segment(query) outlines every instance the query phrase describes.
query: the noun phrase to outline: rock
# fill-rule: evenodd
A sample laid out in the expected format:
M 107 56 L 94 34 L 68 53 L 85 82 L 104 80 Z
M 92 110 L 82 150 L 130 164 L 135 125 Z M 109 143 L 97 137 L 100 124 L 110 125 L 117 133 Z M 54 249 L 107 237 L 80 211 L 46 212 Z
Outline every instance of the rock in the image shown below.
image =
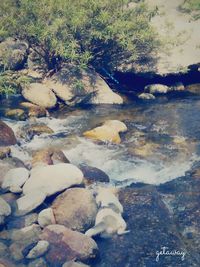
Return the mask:
M 40 259 L 35 259 L 35 260 L 30 262 L 28 265 L 28 267 L 48 267 L 46 261 L 42 258 L 38 258 Z
M 7 224 L 7 229 L 19 229 L 30 226 L 33 224 L 37 223 L 38 219 L 38 214 L 36 213 L 30 213 L 30 214 L 23 216 L 19 217 L 15 217 L 8 221 Z
M 5 177 L 1 186 L 4 189 L 6 189 L 10 191 L 10 192 L 17 193 L 22 192 L 22 187 L 29 177 L 29 172 L 27 169 L 23 168 L 17 168 L 9 170 L 5 176 Z
M 46 195 L 42 190 L 40 193 L 39 189 L 37 189 L 32 190 L 31 194 L 27 194 L 23 196 L 16 201 L 17 205 L 17 208 L 16 215 L 21 216 L 26 214 L 30 212 L 36 208 L 40 205 L 42 204 L 46 197 Z
M 14 208 L 15 202 L 17 199 L 18 198 L 16 194 L 12 193 L 5 193 L 1 195 L 2 198 L 13 208 Z
M 46 165 L 53 165 L 59 163 L 70 163 L 69 161 L 61 150 L 58 150 L 53 148 L 49 148 L 47 149 L 43 149 L 36 152 L 33 157 L 32 161 L 32 165 L 33 167 L 37 165 L 42 163 Z
M 104 172 L 101 170 L 97 168 L 86 165 L 81 165 L 80 168 L 83 173 L 84 177 L 84 181 L 85 185 L 89 185 L 95 183 L 109 183 L 110 180 L 108 175 Z
M 54 215 L 52 208 L 48 208 L 43 210 L 39 213 L 38 217 L 38 221 L 39 225 L 43 228 L 49 225 L 54 224 L 56 223 Z
M 91 267 L 88 265 L 86 265 L 80 262 L 70 261 L 71 262 L 67 262 L 62 265 L 62 267 Z
M 25 113 L 25 111 L 21 109 L 11 109 L 5 112 L 5 116 L 11 118 L 9 119 L 20 120 L 25 120 L 27 116 Z
M 200 92 L 200 83 L 196 83 L 198 84 L 191 84 L 186 86 L 185 89 L 187 91 L 194 94 L 198 94 L 199 96 Z
M 1 197 L 0 198 L 0 216 L 9 216 L 11 213 L 11 209 L 9 204 Z
M 171 89 L 167 86 L 162 84 L 153 84 L 145 86 L 144 90 L 146 91 L 144 92 L 149 92 L 151 94 L 165 94 L 169 92 L 170 90 Z
M 53 134 L 54 132 L 53 130 L 44 124 L 35 124 L 31 125 L 27 125 L 23 127 L 22 128 L 19 134 L 21 138 L 24 138 L 28 140 L 32 139 L 35 135 L 38 136 L 42 134 Z
M 30 85 L 23 88 L 22 93 L 23 97 L 27 100 L 35 104 L 44 108 L 52 108 L 56 106 L 57 100 L 55 95 L 50 89 L 50 88 L 43 84 L 39 83 L 31 83 Z
M 47 114 L 47 110 L 44 108 L 37 105 L 33 104 L 29 102 L 23 102 L 19 104 L 21 105 L 21 106 L 27 109 L 28 109 L 28 116 L 32 118 L 33 117 L 38 117 L 36 118 L 45 117 Z
M 28 53 L 27 52 L 28 46 L 26 43 L 19 40 L 15 40 L 11 38 L 9 38 L 4 41 L 0 43 L 0 66 L 4 68 L 5 69 L 14 70 L 22 69 L 26 61 Z
M 11 151 L 10 147 L 0 147 L 0 159 L 3 159 L 9 156 L 10 156 Z
M 73 260 L 88 261 L 95 258 L 98 248 L 94 240 L 81 233 L 71 230 L 62 225 L 50 225 L 45 228 L 42 233 L 40 237 L 43 240 L 47 240 L 50 244 L 50 248 L 46 255 L 46 258 L 48 262 L 55 266 L 59 266 L 63 264 L 67 261 Z
M 184 87 L 183 83 L 179 82 L 177 83 L 175 83 L 171 88 L 172 91 L 180 91 L 178 92 L 182 91 L 185 91 L 185 85 Z
M 152 94 L 148 93 L 143 93 L 139 95 L 138 96 L 139 99 L 148 100 L 154 100 L 155 98 L 156 97 Z
M 97 211 L 97 206 L 94 198 L 92 194 L 89 190 L 82 188 L 72 188 L 67 190 L 63 193 L 58 196 L 54 201 L 52 207 L 55 217 L 56 223 L 63 225 L 70 229 L 82 232 L 86 231 L 89 228 L 94 224 Z
M 56 165 L 53 165 L 38 167 L 32 169 L 30 178 L 28 179 L 23 188 L 24 195 L 30 193 L 34 190 L 38 190 L 43 192 L 48 196 L 52 195 L 74 185 L 77 185 L 82 183 L 83 179 L 83 173 L 75 166 L 71 164 L 64 163 L 60 163 Z
M 15 265 L 9 260 L 7 258 L 1 257 L 0 260 L 0 267 L 17 267 L 18 265 L 17 266 Z
M 13 131 L 7 124 L 0 120 L 0 146 L 6 146 L 15 145 L 17 142 L 16 138 Z
M 98 104 L 122 104 L 123 100 L 121 96 L 113 92 L 103 79 L 95 72 L 91 70 L 84 71 L 80 72 L 75 72 L 69 68 L 63 67 L 62 69 L 49 79 L 45 81 L 45 84 L 54 91 L 54 93 L 68 105 L 73 106 L 77 104 L 83 103 Z M 76 85 L 78 80 L 79 85 L 80 86 Z M 74 75 L 71 74 L 74 73 Z
M 44 240 L 40 240 L 35 247 L 31 249 L 26 257 L 28 259 L 34 259 L 43 255 L 46 253 L 49 247 L 49 242 Z
M 0 242 L 0 259 L 6 255 L 7 254 L 8 248 L 4 243 Z
M 39 226 L 35 224 L 32 225 L 18 230 L 13 230 L 9 232 L 10 238 L 10 239 L 12 243 L 9 248 L 11 255 L 11 256 L 15 261 L 19 261 L 23 259 L 24 257 L 24 252 L 29 249 L 27 248 L 33 247 L 36 245 L 39 240 L 39 237 L 41 233 L 41 230 Z
M 121 140 L 119 133 L 127 131 L 127 127 L 126 126 L 123 122 L 115 120 L 108 120 L 110 121 L 106 121 L 103 125 L 93 129 L 93 130 L 88 131 L 84 132 L 84 136 L 89 138 L 92 139 L 103 141 L 106 141 L 118 144 L 122 141 Z

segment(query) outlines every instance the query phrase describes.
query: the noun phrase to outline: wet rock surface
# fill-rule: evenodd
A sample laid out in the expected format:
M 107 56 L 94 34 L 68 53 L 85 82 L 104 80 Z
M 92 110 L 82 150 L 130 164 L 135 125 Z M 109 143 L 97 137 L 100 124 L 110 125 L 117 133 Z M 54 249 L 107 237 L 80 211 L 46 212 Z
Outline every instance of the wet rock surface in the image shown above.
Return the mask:
M 193 174 L 186 177 L 179 178 L 167 183 L 161 185 L 157 187 L 141 184 L 134 184 L 127 188 L 122 189 L 119 194 L 119 198 L 124 208 L 124 217 L 127 223 L 127 228 L 130 232 L 121 236 L 114 236 L 110 240 L 96 239 L 99 248 L 101 261 L 94 266 L 118 267 L 123 266 L 181 266 L 197 266 L 200 260 L 198 251 L 200 250 L 199 234 L 200 236 L 199 219 L 200 175 L 200 170 L 194 170 Z M 174 251 L 185 252 L 184 260 L 182 260 L 180 255 L 173 256 L 167 255 L 159 255 L 159 261 L 156 261 L 156 252 L 162 251 L 164 246 L 169 251 Z

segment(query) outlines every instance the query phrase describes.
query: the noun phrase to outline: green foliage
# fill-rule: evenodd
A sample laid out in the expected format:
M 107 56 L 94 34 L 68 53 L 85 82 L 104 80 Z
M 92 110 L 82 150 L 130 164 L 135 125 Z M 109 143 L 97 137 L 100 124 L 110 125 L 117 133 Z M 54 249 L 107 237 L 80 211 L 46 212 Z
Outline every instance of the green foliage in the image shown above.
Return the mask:
M 97 69 L 104 67 L 112 71 L 119 64 L 129 61 L 134 61 L 146 59 L 153 49 L 158 46 L 156 35 L 149 22 L 151 17 L 155 15 L 155 10 L 149 10 L 144 1 L 118 0 L 26 0 L 1 0 L 0 23 L 0 38 L 4 38 L 8 36 L 25 40 L 45 61 L 49 69 L 55 68 L 63 61 L 68 63 L 77 65 L 83 68 L 90 65 Z
M 32 80 L 32 79 L 26 76 L 18 74 L 19 73 L 14 73 L 10 71 L 0 72 L 0 95 L 6 95 L 6 96 L 10 95 L 15 94 L 21 90 L 22 86 L 23 86 L 30 83 Z
M 183 12 L 190 13 L 193 19 L 195 20 L 200 19 L 200 0 L 185 0 L 183 4 L 180 7 Z

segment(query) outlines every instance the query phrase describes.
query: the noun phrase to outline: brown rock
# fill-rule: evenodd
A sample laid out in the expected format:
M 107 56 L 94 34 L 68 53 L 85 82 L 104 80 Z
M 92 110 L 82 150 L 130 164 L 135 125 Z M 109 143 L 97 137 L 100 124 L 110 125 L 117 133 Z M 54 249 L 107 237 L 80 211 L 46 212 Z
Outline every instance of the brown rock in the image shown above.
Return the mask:
M 47 148 L 49 149 L 43 149 L 39 151 L 37 151 L 33 157 L 32 162 L 32 166 L 36 166 L 39 163 L 43 163 L 47 165 L 51 165 L 59 163 L 70 163 L 68 159 L 66 157 L 62 151 L 51 148 Z
M 21 106 L 28 109 L 29 110 L 28 112 L 28 116 L 31 117 L 43 117 L 47 115 L 47 110 L 44 108 L 37 105 L 33 104 L 29 102 L 23 102 L 19 104 L 21 105 Z
M 109 180 L 109 176 L 106 173 L 101 170 L 97 168 L 85 165 L 81 165 L 80 168 L 84 175 L 84 181 L 85 185 L 89 185 L 95 183 L 101 182 L 102 183 L 108 183 L 110 179 Z
M 53 203 L 52 207 L 56 221 L 59 224 L 65 225 L 67 227 L 73 230 L 82 231 L 86 231 L 90 226 L 94 224 L 95 219 L 97 212 L 97 206 L 94 198 L 92 194 L 89 190 L 82 188 L 72 188 L 67 190 L 63 193 L 58 196 Z
M 24 120 L 26 119 L 26 115 L 24 110 L 20 109 L 12 109 L 7 111 L 6 111 L 5 115 L 10 118 L 12 119 L 19 120 Z
M 32 124 L 34 125 L 29 125 L 22 128 L 19 134 L 21 138 L 32 139 L 35 135 L 39 135 L 38 136 L 42 134 L 50 134 L 54 133 L 53 130 L 44 124 Z
M 0 120 L 0 146 L 6 146 L 15 145 L 17 142 L 16 138 L 13 131 L 7 124 Z
M 40 237 L 43 240 L 47 240 L 50 244 L 50 248 L 46 255 L 47 261 L 53 265 L 51 266 L 59 266 L 63 264 L 67 261 L 74 260 L 82 260 L 80 261 L 90 260 L 96 257 L 97 252 L 98 248 L 94 240 L 87 236 L 83 234 L 69 229 L 62 225 L 51 225 L 46 227 Z

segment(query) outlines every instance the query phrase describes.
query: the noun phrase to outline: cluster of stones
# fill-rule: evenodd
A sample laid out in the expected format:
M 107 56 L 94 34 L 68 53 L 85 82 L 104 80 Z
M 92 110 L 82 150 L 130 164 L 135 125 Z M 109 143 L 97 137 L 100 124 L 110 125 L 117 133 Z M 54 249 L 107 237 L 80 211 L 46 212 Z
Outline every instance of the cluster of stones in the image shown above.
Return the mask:
M 94 239 L 89 235 L 85 234 L 90 228 L 94 227 L 99 205 L 103 205 L 96 198 L 97 188 L 105 187 L 105 184 L 109 182 L 109 177 L 102 171 L 96 168 L 84 165 L 76 166 L 70 163 L 62 151 L 52 148 L 48 148 L 35 152 L 32 157 L 31 166 L 26 166 L 22 164 L 15 166 L 8 165 L 8 168 L 2 171 L 0 182 L 1 197 L 0 198 L 0 264 L 3 266 L 23 266 L 24 262 L 30 266 L 48 266 L 49 263 L 55 266 L 62 266 L 81 267 L 87 266 L 98 256 L 98 246 Z M 126 125 L 122 122 L 115 120 L 105 121 L 103 125 L 84 133 L 85 136 L 93 140 L 107 142 L 120 143 L 120 133 L 127 130 Z M 13 145 L 17 145 L 17 140 L 13 131 L 6 123 L 0 120 L 0 126 L 2 131 L 0 131 L 1 139 L 0 150 L 2 155 L 2 159 L 12 155 L 10 151 Z M 113 229 L 113 233 L 117 233 L 119 226 Z M 33 127 L 32 131 L 35 135 L 37 130 Z M 45 133 L 41 129 L 41 133 Z

